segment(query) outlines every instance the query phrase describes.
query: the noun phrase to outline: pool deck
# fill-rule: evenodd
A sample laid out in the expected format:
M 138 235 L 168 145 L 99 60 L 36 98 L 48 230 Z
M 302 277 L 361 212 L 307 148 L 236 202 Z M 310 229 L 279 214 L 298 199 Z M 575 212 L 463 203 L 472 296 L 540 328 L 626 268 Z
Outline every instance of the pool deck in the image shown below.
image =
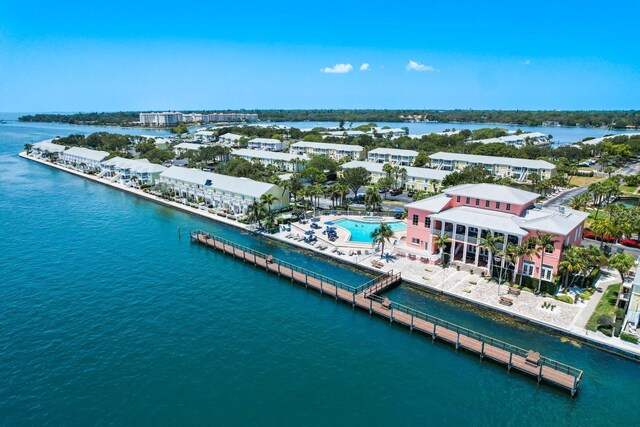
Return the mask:
M 291 224 L 291 233 L 295 236 L 304 237 L 309 230 L 314 231 L 316 237 L 323 243 L 328 245 L 332 248 L 337 247 L 347 253 L 352 250 L 360 250 L 361 252 L 374 250 L 373 245 L 369 242 L 363 242 L 351 241 L 351 232 L 338 224 L 329 225 L 336 227 L 337 238 L 335 242 L 329 241 L 326 235 L 322 234 L 327 227 L 326 222 L 334 222 L 347 219 L 372 224 L 372 221 L 361 221 L 362 217 L 354 216 L 328 215 L 323 215 L 320 221 L 316 223 L 321 229 L 315 230 L 310 226 L 315 223 L 310 221 L 306 223 L 297 222 Z M 401 238 L 406 238 L 406 229 L 394 232 L 394 238 L 391 242 L 396 241 L 400 242 Z M 399 222 L 400 220 L 392 218 L 385 218 L 381 221 L 375 222 Z M 288 232 L 283 233 L 286 236 Z

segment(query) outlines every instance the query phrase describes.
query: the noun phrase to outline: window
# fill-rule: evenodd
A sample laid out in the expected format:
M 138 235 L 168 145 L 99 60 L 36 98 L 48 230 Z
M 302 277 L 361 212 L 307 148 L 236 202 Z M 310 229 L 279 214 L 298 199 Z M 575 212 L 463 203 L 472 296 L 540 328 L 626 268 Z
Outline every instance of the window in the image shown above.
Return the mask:
M 533 276 L 535 264 L 533 262 L 529 261 L 524 261 L 523 264 L 522 271 L 522 275 L 531 277 Z
M 541 270 L 541 276 L 542 280 L 549 281 L 551 281 L 553 276 L 553 267 L 548 265 L 543 264 Z
M 470 204 L 470 197 L 466 197 L 466 201 L 465 202 L 466 204 Z
M 480 199 L 477 199 L 476 197 L 475 201 L 475 205 L 478 206 L 479 206 L 480 202 Z
M 431 219 L 429 217 L 425 217 L 425 225 L 424 223 L 425 228 L 430 228 L 431 226 Z
M 500 202 L 496 202 L 495 204 L 495 208 L 497 209 L 501 209 L 500 208 L 501 203 Z
M 487 200 L 485 202 L 485 207 L 488 207 L 486 208 L 490 207 L 490 202 L 491 201 Z
M 418 224 L 419 219 L 419 215 L 418 214 L 414 214 L 412 217 L 412 225 L 417 226 Z
M 581 226 L 579 226 L 576 230 L 575 232 L 574 239 L 576 242 L 579 238 L 581 230 Z
M 456 201 L 457 199 L 458 204 L 461 200 L 461 196 L 457 196 Z
M 552 254 L 554 252 L 555 248 L 556 247 L 545 247 L 545 254 Z
M 506 209 L 507 211 L 511 210 L 511 204 L 509 203 L 506 204 Z
M 420 243 L 420 239 L 416 238 L 412 238 L 411 240 L 412 244 L 418 244 Z

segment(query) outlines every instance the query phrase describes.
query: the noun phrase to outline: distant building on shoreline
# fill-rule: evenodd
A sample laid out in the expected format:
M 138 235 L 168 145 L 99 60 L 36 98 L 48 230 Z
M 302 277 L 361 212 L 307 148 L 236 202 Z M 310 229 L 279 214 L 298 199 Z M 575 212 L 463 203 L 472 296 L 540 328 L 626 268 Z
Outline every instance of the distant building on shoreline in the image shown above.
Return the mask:
M 258 115 L 254 113 L 192 113 L 170 112 L 147 112 L 145 113 L 139 113 L 139 121 L 142 126 L 159 127 L 166 127 L 175 126 L 180 123 L 201 123 L 240 122 L 258 121 Z

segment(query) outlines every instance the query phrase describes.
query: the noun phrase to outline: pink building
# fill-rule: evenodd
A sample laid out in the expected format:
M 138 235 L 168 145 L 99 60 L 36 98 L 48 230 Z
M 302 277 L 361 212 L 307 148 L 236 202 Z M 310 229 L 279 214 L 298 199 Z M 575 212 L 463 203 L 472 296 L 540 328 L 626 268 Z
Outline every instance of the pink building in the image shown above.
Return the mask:
M 506 243 L 520 244 L 530 238 L 549 233 L 555 239 L 554 251 L 545 251 L 543 265 L 541 257 L 534 255 L 525 259 L 519 259 L 515 265 L 517 273 L 545 280 L 552 280 L 558 271 L 558 265 L 562 258 L 562 252 L 565 247 L 581 244 L 585 220 L 588 214 L 565 207 L 555 209 L 545 208 L 535 203 L 540 194 L 494 184 L 483 183 L 479 184 L 465 184 L 446 189 L 443 193 L 408 205 L 406 249 L 424 256 L 434 263 L 440 262 L 440 251 L 435 242 L 435 237 L 444 234 L 450 238 L 450 242 L 444 245 L 443 254 L 450 260 L 481 267 L 488 266 L 488 251 L 480 247 L 480 240 L 488 235 L 501 236 L 504 243 L 498 244 L 499 250 Z M 494 265 L 505 265 L 505 260 L 494 254 Z

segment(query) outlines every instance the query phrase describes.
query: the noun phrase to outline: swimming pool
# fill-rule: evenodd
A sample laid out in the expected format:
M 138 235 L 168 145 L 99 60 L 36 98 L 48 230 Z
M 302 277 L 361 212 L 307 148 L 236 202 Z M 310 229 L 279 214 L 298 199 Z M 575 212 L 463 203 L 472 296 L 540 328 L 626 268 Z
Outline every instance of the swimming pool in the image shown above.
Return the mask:
M 372 243 L 371 233 L 380 226 L 380 222 L 374 222 L 370 221 L 366 222 L 349 219 L 340 219 L 332 222 L 335 225 L 341 227 L 349 231 L 351 234 L 349 241 L 353 242 L 368 243 Z M 400 221 L 386 222 L 394 232 L 399 231 L 406 230 L 406 224 Z

